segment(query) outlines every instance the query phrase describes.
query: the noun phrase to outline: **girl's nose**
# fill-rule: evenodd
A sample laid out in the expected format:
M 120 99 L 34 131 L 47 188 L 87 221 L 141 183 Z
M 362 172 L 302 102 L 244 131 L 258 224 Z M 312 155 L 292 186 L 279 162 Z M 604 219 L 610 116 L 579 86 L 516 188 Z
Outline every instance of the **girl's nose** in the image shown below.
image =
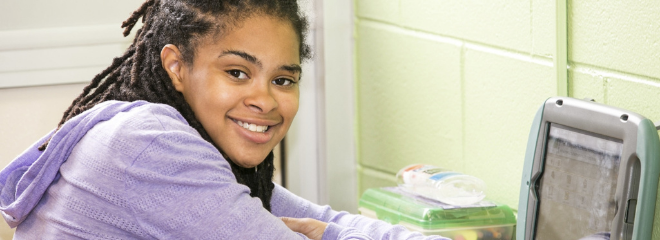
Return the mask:
M 252 86 L 252 90 L 247 98 L 245 98 L 244 103 L 247 107 L 259 113 L 268 113 L 278 107 L 278 103 L 273 95 L 269 84 L 256 84 Z

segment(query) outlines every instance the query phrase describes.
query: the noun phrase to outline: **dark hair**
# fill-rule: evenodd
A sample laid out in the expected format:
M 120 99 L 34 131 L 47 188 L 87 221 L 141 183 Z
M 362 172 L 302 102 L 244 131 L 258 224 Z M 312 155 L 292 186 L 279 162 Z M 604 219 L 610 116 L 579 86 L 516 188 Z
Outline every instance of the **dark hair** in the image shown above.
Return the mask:
M 193 128 L 207 141 L 211 143 L 227 158 L 226 154 L 214 143 L 195 115 L 193 111 L 180 92 L 176 91 L 167 73 L 161 65 L 160 53 L 165 44 L 173 44 L 179 48 L 184 62 L 192 63 L 195 52 L 195 48 L 202 38 L 211 34 L 221 34 L 246 18 L 256 14 L 265 14 L 291 23 L 300 44 L 299 50 L 301 61 L 311 57 L 310 47 L 305 42 L 305 35 L 308 25 L 306 18 L 302 14 L 295 0 L 148 0 L 121 25 L 125 28 L 124 36 L 128 36 L 140 17 L 145 25 L 137 31 L 133 42 L 123 55 L 115 58 L 110 66 L 94 77 L 90 83 L 65 112 L 57 128 L 68 120 L 104 101 L 111 100 L 133 101 L 138 100 L 167 104 L 177 109 Z M 245 169 L 227 159 L 238 182 L 250 188 L 252 197 L 259 197 L 264 207 L 270 211 L 270 200 L 274 186 L 272 180 L 274 168 L 273 161 L 272 151 L 262 163 L 255 168 Z M 43 151 L 49 142 L 45 142 L 39 149 Z

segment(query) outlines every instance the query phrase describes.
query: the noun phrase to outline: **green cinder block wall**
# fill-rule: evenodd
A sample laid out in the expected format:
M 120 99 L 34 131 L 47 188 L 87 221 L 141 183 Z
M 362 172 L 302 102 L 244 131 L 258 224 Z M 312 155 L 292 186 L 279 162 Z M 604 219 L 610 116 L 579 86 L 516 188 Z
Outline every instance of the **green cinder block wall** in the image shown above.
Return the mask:
M 488 183 L 488 198 L 517 209 L 519 189 L 527 137 L 535 112 L 545 99 L 558 94 L 553 64 L 555 48 L 555 1 L 546 0 L 522 1 L 507 0 L 477 1 L 355 0 L 355 43 L 357 118 L 358 170 L 360 195 L 367 188 L 395 185 L 395 173 L 404 166 L 415 163 L 426 163 L 449 168 L 479 177 Z M 593 97 L 598 102 L 635 111 L 654 121 L 660 121 L 660 14 L 660 1 L 644 0 L 633 2 L 584 0 L 568 2 L 568 95 L 577 98 Z M 660 221 L 656 221 L 653 239 L 660 239 Z M 660 202 L 656 211 L 656 220 L 659 215 Z

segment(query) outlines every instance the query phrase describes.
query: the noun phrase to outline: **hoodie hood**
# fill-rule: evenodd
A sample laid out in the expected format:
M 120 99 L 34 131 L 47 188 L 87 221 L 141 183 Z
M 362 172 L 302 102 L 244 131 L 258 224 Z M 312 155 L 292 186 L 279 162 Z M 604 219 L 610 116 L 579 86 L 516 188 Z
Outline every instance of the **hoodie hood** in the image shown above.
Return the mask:
M 129 102 L 111 101 L 106 101 L 80 114 L 64 123 L 59 130 L 52 131 L 34 144 L 10 163 L 7 167 L 0 172 L 0 210 L 6 222 L 13 228 L 19 225 L 29 214 L 38 203 L 50 185 L 58 177 L 59 168 L 68 158 L 72 150 L 81 138 L 98 123 L 110 119 L 121 112 L 125 112 L 148 103 L 144 101 Z M 50 138 L 50 142 L 44 151 L 39 151 L 38 147 Z

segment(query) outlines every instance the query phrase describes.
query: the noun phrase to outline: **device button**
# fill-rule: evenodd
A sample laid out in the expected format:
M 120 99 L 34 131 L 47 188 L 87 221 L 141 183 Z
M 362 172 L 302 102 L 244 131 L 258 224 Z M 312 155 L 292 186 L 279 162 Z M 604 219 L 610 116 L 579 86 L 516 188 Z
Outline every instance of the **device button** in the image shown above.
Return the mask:
M 625 216 L 625 223 L 629 223 L 630 224 L 634 223 L 634 221 L 636 210 L 636 199 L 629 199 L 627 203 L 627 208 Z

